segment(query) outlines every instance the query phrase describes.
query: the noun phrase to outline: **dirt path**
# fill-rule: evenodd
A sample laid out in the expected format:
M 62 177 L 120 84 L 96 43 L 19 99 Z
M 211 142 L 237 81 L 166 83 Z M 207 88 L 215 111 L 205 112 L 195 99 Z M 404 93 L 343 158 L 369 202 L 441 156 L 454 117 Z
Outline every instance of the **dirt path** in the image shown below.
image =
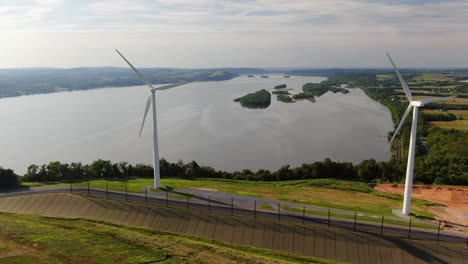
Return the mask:
M 431 208 L 436 217 L 436 219 L 445 221 L 449 223 L 453 223 L 461 225 L 468 225 L 468 188 L 459 186 L 442 186 L 420 185 L 414 185 L 412 196 L 416 198 L 436 203 L 442 204 L 445 206 L 435 206 Z M 380 191 L 392 193 L 403 194 L 404 190 L 404 185 L 400 184 L 379 184 L 374 188 Z

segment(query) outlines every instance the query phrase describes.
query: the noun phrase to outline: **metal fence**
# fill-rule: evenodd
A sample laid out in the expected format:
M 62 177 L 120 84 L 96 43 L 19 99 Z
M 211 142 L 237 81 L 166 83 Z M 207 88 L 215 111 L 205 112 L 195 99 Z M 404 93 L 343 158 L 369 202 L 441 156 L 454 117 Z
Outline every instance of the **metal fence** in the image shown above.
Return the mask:
M 69 192 L 95 197 L 141 203 L 152 205 L 202 211 L 217 214 L 222 214 L 234 216 L 250 217 L 256 219 L 266 219 L 281 222 L 322 225 L 331 228 L 341 228 L 351 230 L 355 232 L 361 232 L 422 240 L 442 242 L 461 243 L 468 246 L 468 236 L 445 232 L 441 230 L 442 226 L 440 221 L 436 223 L 428 221 L 414 220 L 405 221 L 390 217 L 369 215 L 356 212 L 343 215 L 343 211 L 329 208 L 317 214 L 311 213 L 305 206 L 301 208 L 296 207 L 285 210 L 281 203 L 274 204 L 270 203 L 269 208 L 262 204 L 262 199 L 252 198 L 251 206 L 245 205 L 239 206 L 234 197 L 227 200 L 214 199 L 210 196 L 206 197 L 197 196 L 193 194 L 170 190 L 162 191 L 157 193 L 148 192 L 146 188 L 142 194 L 129 193 L 127 184 L 121 184 L 121 190 L 109 190 L 108 182 L 98 188 L 90 186 L 89 182 L 74 184 L 70 182 Z M 421 228 L 422 224 L 431 229 Z M 466 225 L 462 227 L 466 234 Z

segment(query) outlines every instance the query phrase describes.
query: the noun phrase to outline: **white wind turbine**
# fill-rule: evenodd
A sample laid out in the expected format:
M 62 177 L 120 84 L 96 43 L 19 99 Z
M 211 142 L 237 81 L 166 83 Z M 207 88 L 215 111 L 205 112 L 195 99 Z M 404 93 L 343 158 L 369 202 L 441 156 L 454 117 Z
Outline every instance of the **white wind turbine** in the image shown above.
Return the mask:
M 413 179 L 413 173 L 415 152 L 416 134 L 417 128 L 418 108 L 430 103 L 441 101 L 456 97 L 457 96 L 443 97 L 432 98 L 417 100 L 413 100 L 411 92 L 407 84 L 403 78 L 398 70 L 388 52 L 387 55 L 393 67 L 400 82 L 409 101 L 408 107 L 404 113 L 397 128 L 389 142 L 390 146 L 396 136 L 400 130 L 408 115 L 413 107 L 413 113 L 411 131 L 408 158 L 406 176 L 404 196 L 404 200 L 403 205 L 402 214 L 406 215 L 410 215 L 411 199 Z
M 133 70 L 144 83 L 151 88 L 151 94 L 148 98 L 146 105 L 141 127 L 140 129 L 139 136 L 141 135 L 149 108 L 152 103 L 153 117 L 153 157 L 154 179 L 154 188 L 160 188 L 160 179 L 159 156 L 158 144 L 157 125 L 157 118 L 156 105 L 155 92 L 159 90 L 164 90 L 172 88 L 178 86 L 183 85 L 189 83 L 186 82 L 171 84 L 160 87 L 153 87 L 149 81 L 116 49 L 116 51 L 125 61 Z

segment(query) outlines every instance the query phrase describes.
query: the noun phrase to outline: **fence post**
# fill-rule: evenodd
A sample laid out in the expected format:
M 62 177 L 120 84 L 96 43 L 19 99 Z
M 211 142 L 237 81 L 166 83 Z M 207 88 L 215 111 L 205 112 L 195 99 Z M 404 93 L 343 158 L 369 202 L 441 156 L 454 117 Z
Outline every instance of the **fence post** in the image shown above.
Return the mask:
M 127 188 L 127 184 L 125 184 L 125 193 L 126 201 L 128 201 L 128 197 Z
M 256 206 L 257 208 L 256 204 L 257 202 L 255 199 L 254 201 L 254 219 L 256 219 Z
M 188 210 L 189 208 L 189 195 L 187 192 L 186 194 L 187 208 Z
M 208 199 L 208 207 L 210 214 L 211 212 L 211 197 L 209 194 Z
M 410 217 L 408 232 L 408 238 L 412 237 L 411 236 L 411 230 L 412 220 Z
M 438 227 L 437 238 L 437 242 L 439 242 L 440 238 L 440 233 L 441 221 L 438 221 Z
M 357 217 L 357 213 L 355 210 L 354 224 L 353 229 L 354 233 L 356 230 L 356 223 Z
M 90 184 L 88 179 L 87 183 L 88 187 L 88 196 L 90 196 Z
M 71 194 L 73 190 L 72 189 L 72 181 L 70 179 L 70 192 Z
M 383 235 L 384 221 L 384 216 L 382 216 L 381 224 L 380 235 Z
M 329 207 L 328 211 L 327 220 L 327 226 L 330 227 L 330 220 L 331 210 Z
M 147 188 L 145 188 L 145 204 L 148 204 L 147 189 Z
M 231 217 L 233 214 L 233 198 L 231 198 Z
M 305 205 L 303 208 L 303 216 L 302 221 L 303 219 L 303 226 L 305 223 Z
M 109 195 L 108 182 L 106 182 L 106 199 L 109 199 Z
M 278 222 L 280 222 L 280 203 L 278 203 L 278 215 L 277 213 L 278 218 Z

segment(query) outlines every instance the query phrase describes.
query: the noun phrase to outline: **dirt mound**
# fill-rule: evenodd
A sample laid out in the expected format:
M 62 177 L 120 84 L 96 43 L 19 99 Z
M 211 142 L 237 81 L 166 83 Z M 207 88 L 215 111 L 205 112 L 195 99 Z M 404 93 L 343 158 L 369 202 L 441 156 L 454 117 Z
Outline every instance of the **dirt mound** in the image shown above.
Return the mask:
M 421 185 L 413 185 L 413 189 L 412 196 L 419 199 L 441 204 L 446 206 L 440 206 L 434 207 L 432 211 L 436 215 L 436 219 L 458 224 L 463 225 L 468 225 L 468 188 L 459 186 L 443 186 Z M 379 184 L 374 188 L 380 191 L 399 194 L 403 194 L 404 190 L 404 184 Z

